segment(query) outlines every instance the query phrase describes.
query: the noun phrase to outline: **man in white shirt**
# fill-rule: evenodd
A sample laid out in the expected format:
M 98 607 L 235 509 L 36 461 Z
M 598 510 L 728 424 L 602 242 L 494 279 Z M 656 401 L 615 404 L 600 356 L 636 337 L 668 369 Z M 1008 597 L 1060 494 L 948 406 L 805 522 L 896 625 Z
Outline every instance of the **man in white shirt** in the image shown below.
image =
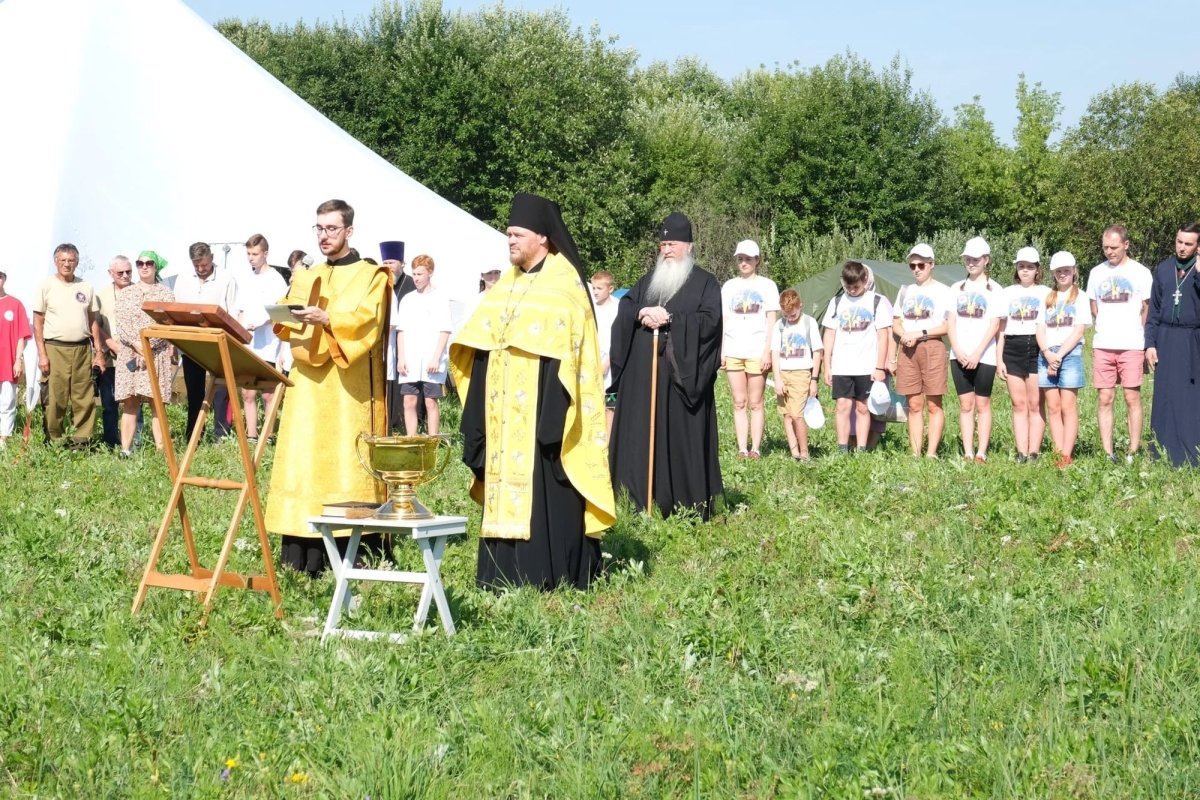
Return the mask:
M 232 315 L 237 311 L 237 284 L 225 270 L 216 271 L 210 246 L 204 242 L 196 242 L 189 247 L 189 254 L 194 270 L 192 274 L 185 273 L 178 276 L 174 288 L 176 301 L 182 303 L 217 305 Z M 186 436 L 190 440 L 204 399 L 206 375 L 205 369 L 185 354 L 181 354 L 188 405 Z M 214 441 L 220 441 L 230 430 L 228 410 L 228 392 L 224 386 L 217 386 L 213 401 Z
M 278 271 L 268 264 L 269 245 L 263 234 L 254 234 L 246 242 L 247 258 L 251 268 L 251 272 L 237 283 L 237 319 L 253 336 L 250 347 L 258 357 L 273 366 L 277 364 L 280 342 L 266 311 L 266 306 L 279 303 L 288 293 L 288 285 Z M 248 437 L 251 444 L 257 443 L 258 433 L 257 399 L 260 392 L 254 389 L 241 389 Z M 261 391 L 265 411 L 272 400 L 273 392 Z M 264 435 L 270 436 L 272 431 L 264 431 Z
M 1143 265 L 1128 257 L 1129 238 L 1125 226 L 1111 224 L 1102 235 L 1102 248 L 1106 260 L 1089 271 L 1086 291 L 1094 320 L 1092 381 L 1098 390 L 1098 425 L 1103 448 L 1110 461 L 1117 462 L 1113 442 L 1115 389 L 1118 383 L 1122 386 L 1126 404 L 1129 440 L 1126 460 L 1130 461 L 1140 448 L 1143 420 L 1140 392 L 1143 372 L 1145 342 L 1144 331 L 1153 280 L 1151 272 Z

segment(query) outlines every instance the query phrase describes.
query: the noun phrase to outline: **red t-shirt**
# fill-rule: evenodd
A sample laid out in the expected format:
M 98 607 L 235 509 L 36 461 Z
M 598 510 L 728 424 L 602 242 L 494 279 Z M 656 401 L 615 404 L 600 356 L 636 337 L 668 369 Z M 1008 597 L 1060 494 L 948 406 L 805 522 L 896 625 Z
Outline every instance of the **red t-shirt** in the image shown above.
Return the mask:
M 13 382 L 13 366 L 18 342 L 22 339 L 30 339 L 32 335 L 25 308 L 19 300 L 11 295 L 0 298 L 0 382 Z

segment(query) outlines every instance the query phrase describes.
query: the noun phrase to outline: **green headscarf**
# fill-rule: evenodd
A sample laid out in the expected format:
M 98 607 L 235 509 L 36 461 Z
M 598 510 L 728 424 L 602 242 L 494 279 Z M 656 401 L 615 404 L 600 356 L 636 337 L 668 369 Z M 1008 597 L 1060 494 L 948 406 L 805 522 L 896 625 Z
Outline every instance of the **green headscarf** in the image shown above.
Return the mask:
M 160 272 L 166 267 L 168 262 L 152 250 L 144 250 L 138 255 L 137 259 L 142 261 L 151 260 L 156 264 L 156 274 Z

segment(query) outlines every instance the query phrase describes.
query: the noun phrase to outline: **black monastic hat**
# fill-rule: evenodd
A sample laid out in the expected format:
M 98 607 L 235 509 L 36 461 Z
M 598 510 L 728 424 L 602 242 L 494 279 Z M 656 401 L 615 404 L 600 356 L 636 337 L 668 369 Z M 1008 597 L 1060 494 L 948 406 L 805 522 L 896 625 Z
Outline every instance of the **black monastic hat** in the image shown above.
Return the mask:
M 575 244 L 563 221 L 560 207 L 556 202 L 540 196 L 524 192 L 514 195 L 510 210 L 508 226 L 525 228 L 547 237 L 551 245 L 551 251 L 559 253 L 568 259 L 576 269 L 583 283 L 587 284 L 588 280 Z
M 671 213 L 664 221 L 660 227 L 659 233 L 661 241 L 693 242 L 693 236 L 692 225 L 688 217 L 681 212 L 676 211 Z

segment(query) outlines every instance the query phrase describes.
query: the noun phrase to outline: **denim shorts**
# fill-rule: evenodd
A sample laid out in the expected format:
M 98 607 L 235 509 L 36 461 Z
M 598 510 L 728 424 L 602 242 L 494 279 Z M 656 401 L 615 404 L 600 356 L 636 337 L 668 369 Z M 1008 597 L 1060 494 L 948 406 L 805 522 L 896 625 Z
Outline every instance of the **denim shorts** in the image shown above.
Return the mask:
M 1048 375 L 1046 358 L 1039 353 L 1038 360 L 1038 382 L 1040 388 L 1077 389 L 1084 387 L 1084 375 L 1082 354 L 1084 345 L 1080 341 L 1061 362 L 1057 375 L 1053 376 Z M 1058 352 L 1059 348 L 1056 346 L 1051 348 L 1052 352 Z

